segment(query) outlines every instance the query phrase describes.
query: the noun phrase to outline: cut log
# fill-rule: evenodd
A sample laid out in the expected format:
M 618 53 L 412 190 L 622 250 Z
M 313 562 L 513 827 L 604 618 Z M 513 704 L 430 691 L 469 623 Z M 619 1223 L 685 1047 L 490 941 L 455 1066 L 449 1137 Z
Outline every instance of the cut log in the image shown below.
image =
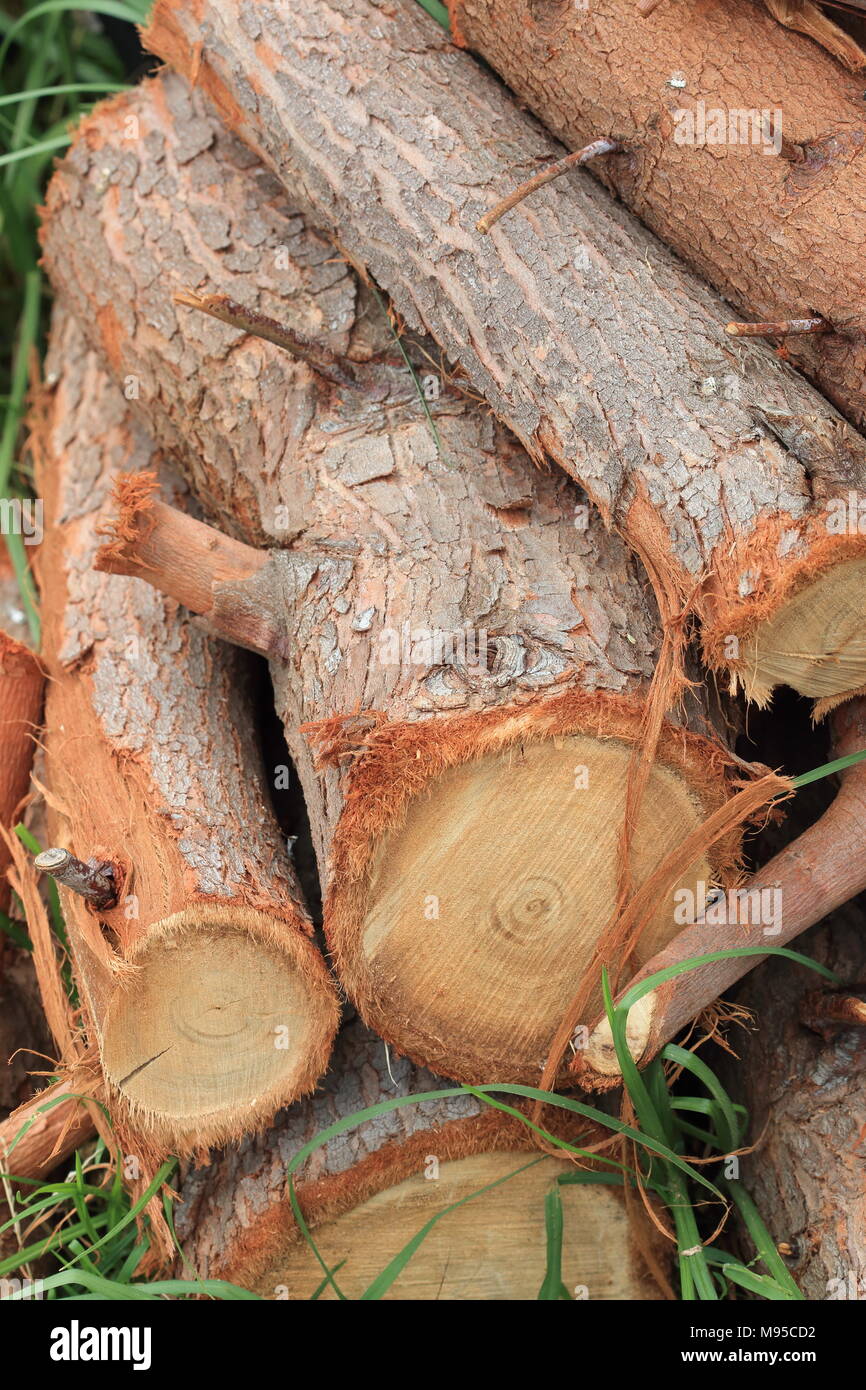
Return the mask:
M 616 132 L 629 151 L 626 158 L 596 162 L 591 170 L 655 232 L 753 322 L 819 314 L 835 332 L 785 338 L 784 351 L 860 429 L 866 422 L 866 315 L 863 311 L 866 276 L 860 254 L 842 255 L 843 245 L 861 246 L 864 211 L 863 175 L 866 141 L 861 78 L 843 76 L 831 58 L 779 26 L 749 0 L 728 0 L 722 5 L 667 4 L 645 22 L 632 0 L 594 0 L 589 8 L 527 0 L 450 0 L 453 37 L 483 56 L 556 137 L 575 150 L 603 134 Z
M 0 824 L 11 831 L 30 785 L 31 768 L 41 719 L 44 688 L 44 674 L 36 657 L 26 645 L 0 631 Z M 0 911 L 9 912 L 10 890 L 6 875 L 11 860 L 5 841 L 0 836 Z
M 248 704 L 248 678 L 241 660 L 197 631 L 173 604 L 128 581 L 93 572 L 102 508 L 118 475 L 157 462 L 156 450 L 129 417 L 127 404 L 98 366 L 69 315 L 56 325 L 46 369 L 54 388 L 34 424 L 34 453 L 49 526 L 37 566 L 44 616 L 44 658 L 50 679 L 46 715 L 47 795 L 55 844 L 112 867 L 117 906 L 96 911 L 80 895 L 60 888 L 89 1033 L 98 1042 L 111 1107 L 157 1141 L 183 1151 L 243 1133 L 315 1085 L 325 1066 L 339 1015 L 334 990 L 315 944 L 290 863 L 268 801 Z
M 393 1299 L 535 1300 L 545 1274 L 544 1194 L 573 1161 L 535 1154 L 531 1130 L 467 1094 L 404 1106 L 347 1129 L 313 1152 L 293 1178 L 300 1208 L 329 1267 L 345 1295 L 356 1299 L 428 1220 L 490 1183 L 500 1184 L 445 1216 L 419 1248 L 386 1296 Z M 334 1065 L 319 1095 L 292 1108 L 264 1135 L 216 1157 L 207 1168 L 190 1171 L 182 1185 L 176 1222 L 184 1254 L 177 1273 L 229 1279 L 270 1299 L 309 1299 L 323 1282 L 323 1270 L 294 1222 L 286 1178 L 287 1163 L 320 1131 L 362 1109 L 401 1096 L 444 1089 L 439 1078 L 404 1061 L 388 1063 L 384 1046 L 356 1021 L 348 1025 L 335 1046 Z M 645 1220 L 624 1204 L 620 1189 L 599 1186 L 561 1185 L 564 1214 L 563 1279 L 571 1297 L 597 1299 L 658 1299 L 663 1295 L 638 1249 L 646 1252 L 664 1288 L 671 1258 Z M 575 1145 L 602 1140 L 605 1132 L 584 1122 L 568 1136 Z
M 724 333 L 731 312 L 623 209 L 580 171 L 540 189 L 482 236 L 477 221 L 515 184 L 563 153 L 469 56 L 451 50 L 440 28 L 411 0 L 311 0 L 253 11 L 236 0 L 200 0 L 190 7 L 158 2 L 145 40 L 155 52 L 189 76 L 213 99 L 229 126 L 260 154 L 355 263 L 369 269 L 411 326 L 429 331 L 536 458 L 552 457 L 580 481 L 646 564 L 666 620 L 691 603 L 702 619 L 705 658 L 762 702 L 778 682 L 829 703 L 866 683 L 866 642 L 859 596 L 866 571 L 866 538 L 838 517 L 849 493 L 866 493 L 866 443 L 817 393 L 763 345 Z M 92 288 L 90 315 L 108 309 L 97 281 Z
M 734 1099 L 747 1105 L 751 1120 L 748 1142 L 757 1146 L 740 1159 L 740 1180 L 754 1200 L 776 1244 L 787 1253 L 790 1270 L 807 1300 L 862 1300 L 866 1291 L 866 1195 L 863 1180 L 863 1126 L 866 1109 L 866 1029 L 860 1024 L 840 1024 L 827 1015 L 834 996 L 815 995 L 816 975 L 782 959 L 763 963 L 737 991 L 736 1001 L 754 1013 L 754 1027 L 734 1041 L 738 1058 L 724 1066 L 721 1073 Z M 832 969 L 856 992 L 864 980 L 863 904 L 850 904 L 807 935 L 797 947 Z
M 344 268 L 283 201 L 274 185 L 175 78 L 157 80 L 98 111 L 52 186 L 46 240 L 51 270 L 65 279 L 74 254 L 80 285 L 111 284 L 112 304 L 88 315 L 118 373 L 142 382 L 141 404 L 218 518 L 239 498 L 237 528 L 252 539 L 290 536 L 293 550 L 256 551 L 130 489 L 118 530 L 100 563 L 142 577 L 206 617 L 212 631 L 270 655 L 278 709 L 303 786 L 326 892 L 325 925 L 339 975 L 370 1026 L 418 1061 L 467 1081 L 537 1080 L 561 1012 L 592 967 L 592 999 L 599 1002 L 595 947 L 616 903 L 626 783 L 659 644 L 658 618 L 633 560 L 564 474 L 532 468 L 511 437 L 445 378 L 429 406 L 442 454 L 404 366 L 375 358 L 377 320 Z M 728 755 L 713 733 L 700 692 L 690 693 L 681 722 L 666 722 L 631 847 L 636 882 L 725 799 Z M 338 388 L 278 348 L 172 303 L 172 293 L 191 281 L 266 313 L 278 315 L 311 338 L 324 323 L 326 345 L 353 358 L 354 388 Z M 684 881 L 726 874 L 737 853 L 737 835 L 683 866 Z M 127 117 L 136 120 L 143 149 L 158 152 L 127 180 L 121 136 Z M 651 953 L 676 929 L 667 910 L 650 922 L 635 958 Z

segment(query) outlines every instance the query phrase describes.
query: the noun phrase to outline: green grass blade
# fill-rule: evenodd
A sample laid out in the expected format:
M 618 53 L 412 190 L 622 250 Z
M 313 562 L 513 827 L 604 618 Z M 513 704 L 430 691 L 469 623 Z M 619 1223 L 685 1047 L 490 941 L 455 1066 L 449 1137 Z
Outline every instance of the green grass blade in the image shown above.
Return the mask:
M 720 1140 L 722 1151 L 727 1154 L 738 1148 L 740 1141 L 740 1124 L 732 1101 L 727 1092 L 709 1066 L 697 1055 L 675 1044 L 667 1044 L 661 1054 L 661 1058 L 685 1069 L 698 1079 L 707 1089 L 718 1107 L 717 1113 L 722 1121 Z
M 438 23 L 445 29 L 449 30 L 450 24 L 448 11 L 445 5 L 438 0 L 418 0 L 418 2 L 427 13 Z
M 816 781 L 852 766 L 866 759 L 866 749 L 861 751 L 836 759 L 791 779 L 794 787 L 799 789 Z
M 760 946 L 756 947 L 732 948 L 706 953 L 660 970 L 629 988 L 617 1005 L 617 1009 L 630 1008 L 642 998 L 663 983 L 682 974 L 720 960 L 751 957 L 777 956 L 805 966 L 835 984 L 841 984 L 840 977 L 827 967 L 809 957 L 785 947 Z
M 573 1301 L 562 1279 L 563 1213 L 561 1197 L 557 1185 L 545 1195 L 546 1265 L 545 1276 L 537 1297 L 539 1301 Z
M 802 1299 L 803 1295 L 793 1279 L 763 1222 L 751 1197 L 742 1186 L 740 1182 L 729 1179 L 720 1179 L 721 1184 L 736 1206 L 754 1244 L 758 1255 L 765 1265 L 774 1281 L 784 1290 L 788 1298 Z
M 126 84 L 103 82 L 72 82 L 64 84 L 49 86 L 6 94 L 0 97 L 0 107 L 14 104 L 27 99 L 41 99 L 51 96 L 86 93 L 114 92 L 124 90 Z
M 361 1295 L 361 1301 L 376 1301 L 382 1298 L 406 1266 L 413 1255 L 435 1226 L 451 1212 L 509 1181 L 514 1177 L 543 1161 L 540 1157 L 497 1179 L 472 1193 L 466 1195 L 435 1214 L 424 1225 L 405 1245 Z

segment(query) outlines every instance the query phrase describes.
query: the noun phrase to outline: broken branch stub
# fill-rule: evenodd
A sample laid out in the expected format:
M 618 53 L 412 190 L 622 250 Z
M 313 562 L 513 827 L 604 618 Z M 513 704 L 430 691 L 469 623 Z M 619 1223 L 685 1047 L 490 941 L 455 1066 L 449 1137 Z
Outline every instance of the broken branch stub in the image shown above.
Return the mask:
M 835 333 L 785 343 L 791 358 L 858 428 L 866 427 L 866 279 L 861 256 L 842 249 L 861 246 L 864 213 L 863 162 L 866 152 L 862 76 L 846 76 L 829 55 L 779 25 L 750 0 L 728 0 L 716 6 L 669 3 L 646 24 L 633 0 L 592 0 L 591 5 L 537 5 L 534 0 L 449 0 L 453 38 L 484 58 L 512 90 L 569 149 L 578 150 L 601 133 L 616 129 L 629 146 L 628 158 L 598 162 L 590 170 L 687 263 L 748 317 L 771 321 L 819 312 Z M 834 32 L 863 60 L 857 45 L 837 28 Z M 834 28 L 815 6 L 808 7 L 830 29 Z

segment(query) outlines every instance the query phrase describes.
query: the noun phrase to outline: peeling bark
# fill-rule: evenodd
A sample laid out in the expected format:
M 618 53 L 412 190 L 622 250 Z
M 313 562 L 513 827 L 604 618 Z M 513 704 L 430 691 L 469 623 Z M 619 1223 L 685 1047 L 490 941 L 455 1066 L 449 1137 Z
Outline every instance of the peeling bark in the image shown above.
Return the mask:
M 59 315 L 45 369 L 52 391 L 32 422 L 38 485 L 44 494 L 47 527 L 38 567 L 44 622 L 44 660 L 49 676 L 46 722 L 46 795 L 54 844 L 112 865 L 119 888 L 118 906 L 97 913 L 76 894 L 60 889 L 91 1037 L 98 1043 L 112 1106 L 158 1140 L 183 1150 L 247 1131 L 293 1097 L 309 1092 L 324 1069 L 337 1021 L 337 1005 L 324 962 L 309 937 L 311 930 L 263 782 L 248 702 L 248 678 L 242 657 L 208 640 L 168 601 L 132 581 L 97 574 L 92 566 L 115 479 L 160 460 L 68 315 Z M 274 1034 L 285 1027 L 285 1045 L 278 1045 Z
M 512 437 L 443 375 L 430 408 L 436 436 L 379 313 L 328 247 L 308 231 L 275 185 L 176 78 L 167 78 L 98 109 L 51 185 L 45 237 L 48 262 L 120 378 L 131 374 L 141 385 L 140 403 L 161 442 L 173 448 L 212 516 L 224 523 L 236 498 L 235 534 L 292 543 L 264 556 L 156 503 L 123 505 L 118 534 L 99 563 L 144 577 L 205 616 L 211 631 L 270 655 L 278 708 L 302 780 L 327 897 L 326 928 L 340 975 L 370 1025 L 418 1060 L 472 1080 L 537 1079 L 559 1011 L 571 997 L 614 904 L 630 750 L 644 733 L 648 688 L 660 642 L 657 618 L 635 562 L 562 473 L 532 468 Z M 703 694 L 686 696 L 684 714 L 666 722 L 633 848 L 636 880 L 726 796 L 727 752 L 714 735 Z M 174 304 L 173 293 L 192 284 L 282 320 L 350 362 L 355 386 L 342 388 L 271 344 Z M 700 875 L 726 872 L 737 852 L 733 833 L 694 869 Z M 673 929 L 661 911 L 637 948 L 640 956 Z M 140 152 L 130 158 L 121 139 L 129 115 L 138 122 Z M 398 929 L 403 943 L 393 956 L 387 940 Z M 412 977 L 419 961 L 435 983 Z
M 19 1107 L 0 1124 L 0 1169 L 15 1177 L 44 1178 L 95 1133 L 93 1121 L 84 1101 L 76 1097 L 61 1098 L 70 1094 L 70 1085 L 64 1080 L 44 1089 L 29 1102 Z
M 866 443 L 818 394 L 763 346 L 724 334 L 730 312 L 634 219 L 580 172 L 538 191 L 483 236 L 477 221 L 510 187 L 562 152 L 469 57 L 450 48 L 440 28 L 410 0 L 301 0 L 292 7 L 198 0 L 188 7 L 158 3 L 145 38 L 150 47 L 207 92 L 231 128 L 262 156 L 354 262 L 369 269 L 410 325 L 429 330 L 536 458 L 551 456 L 578 479 L 645 562 L 666 618 L 692 601 L 703 619 L 705 657 L 762 701 L 780 680 L 826 703 L 866 683 L 866 654 L 855 590 L 863 585 L 864 537 L 827 527 L 833 501 L 866 485 Z

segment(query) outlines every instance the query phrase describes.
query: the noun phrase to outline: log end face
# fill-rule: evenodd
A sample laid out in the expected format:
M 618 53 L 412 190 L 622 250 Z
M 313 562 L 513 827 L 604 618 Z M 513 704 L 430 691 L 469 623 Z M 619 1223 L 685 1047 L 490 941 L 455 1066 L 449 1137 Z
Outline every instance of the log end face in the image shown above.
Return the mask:
M 199 904 L 159 923 L 141 941 L 131 960 L 136 969 L 129 986 L 114 993 L 103 1026 L 102 1059 L 106 1077 L 136 1126 L 181 1153 L 235 1138 L 265 1123 L 277 1109 L 310 1092 L 326 1066 L 338 1020 L 337 1000 L 322 957 L 308 938 L 260 913 L 242 908 Z
M 556 1028 L 590 968 L 600 977 L 587 1004 L 587 1024 L 601 1013 L 600 967 L 592 962 L 594 948 L 614 909 L 625 792 L 631 748 L 623 741 L 578 734 L 522 745 L 450 769 L 409 805 L 404 821 L 379 843 L 362 918 L 341 935 L 342 976 L 368 1024 L 412 1057 L 445 1074 L 472 1082 L 536 1082 L 545 1064 Z M 705 811 L 680 770 L 660 763 L 653 770 L 633 845 L 634 876 L 639 884 L 703 820 Z M 664 946 L 677 931 L 673 897 L 659 908 L 637 944 L 639 965 Z M 710 879 L 712 871 L 703 858 L 686 872 L 680 888 Z
M 426 1222 L 461 1200 L 465 1203 L 436 1226 L 391 1288 L 387 1298 L 397 1300 L 526 1301 L 536 1299 L 545 1274 L 545 1196 L 554 1180 L 569 1171 L 570 1163 L 549 1157 L 534 1161 L 526 1152 L 508 1151 L 477 1154 L 439 1164 L 436 1133 L 430 1133 L 429 1152 L 415 1174 L 367 1199 L 336 1219 L 316 1227 L 314 1238 L 332 1267 L 341 1266 L 336 1279 L 349 1298 L 357 1298 Z M 600 1186 L 583 1187 L 577 1184 L 561 1187 L 564 1212 L 562 1279 L 577 1299 L 653 1300 L 663 1296 L 645 1272 L 637 1251 L 625 1204 L 617 1195 Z M 306 1242 L 295 1240 L 255 1288 L 265 1298 L 309 1299 L 321 1283 L 321 1267 Z M 469 1202 L 465 1199 L 494 1183 L 498 1185 Z M 326 1300 L 336 1296 L 329 1288 L 322 1295 Z
M 863 556 L 845 561 L 818 574 L 811 582 L 800 588 L 744 643 L 736 678 L 743 685 L 747 698 L 766 706 L 774 687 L 783 684 L 823 703 L 850 694 L 866 685 L 866 622 L 864 618 L 864 594 L 866 590 L 866 560 Z

